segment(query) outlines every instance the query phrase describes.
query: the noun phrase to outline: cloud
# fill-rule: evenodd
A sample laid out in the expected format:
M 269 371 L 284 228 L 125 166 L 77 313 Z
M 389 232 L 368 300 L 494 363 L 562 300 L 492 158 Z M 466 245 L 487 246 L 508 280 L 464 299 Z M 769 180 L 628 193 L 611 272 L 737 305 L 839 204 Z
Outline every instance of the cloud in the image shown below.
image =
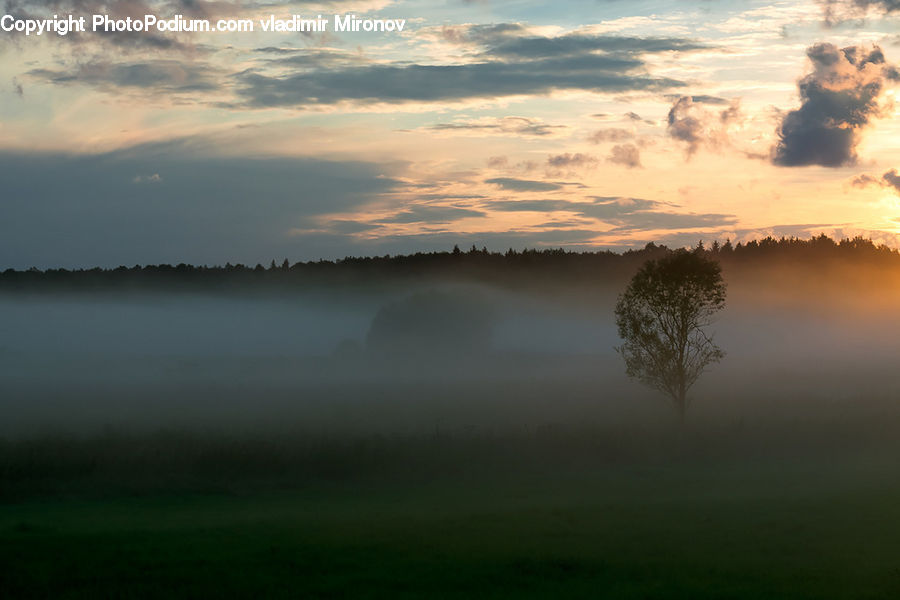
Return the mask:
M 350 235 L 372 231 L 381 228 L 380 224 L 362 222 L 344 219 L 323 219 L 324 222 L 320 225 L 321 229 L 327 232 L 337 234 Z M 300 229 L 292 231 L 296 235 L 303 235 L 307 230 Z
M 481 56 L 511 60 L 573 56 L 590 54 L 599 52 L 622 55 L 636 55 L 654 53 L 699 51 L 710 49 L 710 45 L 693 39 L 678 37 L 646 37 L 596 34 L 575 32 L 557 36 L 538 35 L 526 25 L 519 23 L 501 23 L 497 24 L 472 24 L 440 27 L 438 38 L 446 42 L 478 48 Z M 430 35 L 434 28 L 423 30 L 424 35 Z
M 487 161 L 487 165 L 489 168 L 500 169 L 508 167 L 509 163 L 508 157 L 503 155 L 493 156 L 489 157 Z
M 632 144 L 621 144 L 613 147 L 607 159 L 608 162 L 625 166 L 629 168 L 640 168 L 642 165 L 640 155 L 640 151 L 636 145 Z
M 634 139 L 635 135 L 633 132 L 626 129 L 618 128 L 610 128 L 596 131 L 589 136 L 588 139 L 591 143 L 597 144 L 605 142 L 621 142 Z
M 325 69 L 330 69 L 347 66 L 358 66 L 372 63 L 371 59 L 359 53 L 332 49 L 318 48 L 269 48 L 257 48 L 255 52 L 279 56 L 279 58 L 265 59 L 269 65 L 308 69 L 320 68 Z
M 736 99 L 729 102 L 729 107 L 723 110 L 719 114 L 719 121 L 724 125 L 728 125 L 739 122 L 743 117 L 740 100 Z
M 890 14 L 900 11 L 900 0 L 817 0 L 822 7 L 826 24 L 830 26 L 849 20 L 855 20 L 864 18 L 871 12 L 882 14 Z
M 440 27 L 439 36 L 443 41 L 461 45 L 485 45 L 493 41 L 515 36 L 526 35 L 528 31 L 524 25 L 517 23 L 500 23 L 496 24 L 448 25 Z
M 562 154 L 549 156 L 547 160 L 548 166 L 558 169 L 569 168 L 579 168 L 595 166 L 598 161 L 596 157 L 587 154 L 579 153 L 566 153 Z
M 850 183 L 855 187 L 860 187 L 879 186 L 889 188 L 900 194 L 900 174 L 897 169 L 891 169 L 885 173 L 880 177 L 869 174 L 861 174 L 854 178 Z
M 402 187 L 387 165 L 356 161 L 334 161 L 311 158 L 242 158 L 217 156 L 201 142 L 185 140 L 171 143 L 136 146 L 105 154 L 78 155 L 12 152 L 0 152 L 0 178 L 4 183 L 4 200 L 0 209 L 0 251 L 5 267 L 50 266 L 74 267 L 165 262 L 221 263 L 227 260 L 246 262 L 267 261 L 276 256 L 294 255 L 303 242 L 287 233 L 317 216 L 357 210 Z
M 178 14 L 193 18 L 192 6 L 211 5 L 224 6 L 232 3 L 218 2 L 152 0 L 5 0 L 4 13 L 13 15 L 18 18 L 43 19 L 59 15 L 89 16 L 95 14 L 105 14 L 114 19 L 138 19 L 149 13 L 162 18 L 168 18 Z M 199 51 L 198 47 L 188 41 L 189 37 L 155 32 L 93 32 L 89 29 L 84 33 L 71 32 L 65 36 L 48 36 L 55 43 L 75 45 L 80 47 L 102 45 L 115 47 L 119 51 L 140 51 L 195 53 Z M 12 39 L 16 34 L 0 33 L 0 38 Z
M 563 185 L 556 183 L 521 179 L 504 177 L 485 179 L 485 183 L 496 185 L 503 189 L 511 191 L 555 191 L 563 188 Z
M 563 153 L 561 154 L 548 156 L 545 166 L 545 177 L 576 177 L 579 171 L 595 168 L 600 161 L 597 157 L 589 154 L 579 153 Z
M 507 156 L 503 155 L 492 156 L 487 159 L 486 163 L 489 168 L 507 172 L 530 173 L 538 170 L 542 165 L 536 161 L 532 160 L 519 161 L 513 164 Z
M 508 212 L 546 212 L 559 211 L 580 212 L 580 206 L 591 206 L 587 203 L 581 203 L 565 200 L 519 200 L 517 201 L 506 200 L 491 202 L 489 205 L 490 209 Z
M 730 104 L 730 101 L 727 99 L 709 95 L 694 95 L 690 97 L 692 103 L 697 104 L 723 105 Z M 682 97 L 675 95 L 666 95 L 666 98 L 671 101 L 677 101 Z
M 411 207 L 390 217 L 379 219 L 378 223 L 394 223 L 398 224 L 421 223 L 433 223 L 446 224 L 466 218 L 474 218 L 487 216 L 484 212 L 476 210 L 453 207 L 430 206 L 426 205 L 420 205 Z
M 683 81 L 651 74 L 643 55 L 672 51 L 691 52 L 708 48 L 703 44 L 683 38 L 649 38 L 572 34 L 554 37 L 534 35 L 518 23 L 445 29 L 443 38 L 453 38 L 474 48 L 451 63 L 420 64 L 403 61 L 374 61 L 358 53 L 325 48 L 311 48 L 301 51 L 273 46 L 246 50 L 194 45 L 196 36 L 126 32 L 64 36 L 66 40 L 86 45 L 59 66 L 33 69 L 31 74 L 56 83 L 83 83 L 111 92 L 118 87 L 157 87 L 163 92 L 209 92 L 227 89 L 236 95 L 219 103 L 230 108 L 309 107 L 345 102 L 358 104 L 466 101 L 470 99 L 549 94 L 563 89 L 612 94 L 633 91 L 661 92 L 683 87 Z M 27 0 L 8 0 L 13 9 L 26 16 L 49 16 L 56 13 L 102 13 L 117 17 L 136 17 L 151 13 L 164 17 L 176 14 L 203 18 L 231 16 L 277 5 L 265 2 L 118 0 L 53 0 L 47 4 Z M 254 61 L 235 73 L 213 68 L 210 62 L 193 62 L 198 54 L 210 55 L 217 50 L 255 53 Z M 517 132 L 523 135 L 549 135 L 552 125 L 536 125 L 530 130 L 525 126 Z M 115 53 L 102 46 L 108 42 L 119 46 Z M 501 124 L 498 131 L 507 132 L 516 127 Z M 441 124 L 448 131 L 457 125 Z
M 66 85 L 74 83 L 88 84 L 100 88 L 133 88 L 162 93 L 189 93 L 215 91 L 219 86 L 216 76 L 217 70 L 207 64 L 168 60 L 157 60 L 145 62 L 115 64 L 100 62 L 92 62 L 79 65 L 69 70 L 36 69 L 29 71 L 28 76 L 43 79 L 55 84 Z
M 667 116 L 667 133 L 671 138 L 683 143 L 687 158 L 691 157 L 703 146 L 717 149 L 731 144 L 728 131 L 729 127 L 740 122 L 742 118 L 739 99 L 728 101 L 729 107 L 716 113 L 702 107 L 701 104 L 722 104 L 718 102 L 703 100 L 699 103 L 695 100 L 696 96 L 682 96 L 675 101 Z
M 627 231 L 678 230 L 728 226 L 736 224 L 738 219 L 733 215 L 714 213 L 697 214 L 693 213 L 657 212 L 643 212 L 641 213 L 633 213 L 621 219 L 619 224 L 614 231 Z
M 642 55 L 673 51 L 699 51 L 709 47 L 696 41 L 679 38 L 647 38 L 575 34 L 553 37 L 532 35 L 520 23 L 432 28 L 421 35 L 473 47 L 466 60 L 450 64 L 382 63 L 336 68 L 316 68 L 277 74 L 253 69 L 238 75 L 238 93 L 244 105 L 252 107 L 303 106 L 329 104 L 345 101 L 360 103 L 444 102 L 470 99 L 546 94 L 559 90 L 579 90 L 595 92 L 662 91 L 683 87 L 683 81 L 650 75 Z
M 710 48 L 705 44 L 682 38 L 651 38 L 576 34 L 574 33 L 558 37 L 528 36 L 514 37 L 506 35 L 482 41 L 488 46 L 484 53 L 493 57 L 525 59 L 584 55 L 598 51 L 621 54 L 633 54 L 656 53 L 676 51 L 695 51 Z
M 897 69 L 887 63 L 880 48 L 848 47 L 841 49 L 831 44 L 821 43 L 811 47 L 806 51 L 814 70 L 798 82 L 801 100 L 800 108 L 785 114 L 778 129 L 778 141 L 773 152 L 773 164 L 786 167 L 815 165 L 837 167 L 855 164 L 857 160 L 856 148 L 859 142 L 861 132 L 872 120 L 881 115 L 880 96 L 887 85 L 900 79 Z
M 384 64 L 333 70 L 323 70 L 278 76 L 249 72 L 238 75 L 239 86 L 238 93 L 248 107 L 267 107 L 333 104 L 342 101 L 399 103 L 415 101 L 424 102 L 457 101 L 469 99 L 541 94 L 547 94 L 555 90 L 580 90 L 598 92 L 616 92 L 636 90 L 660 90 L 684 86 L 682 81 L 644 74 L 642 61 L 633 58 L 593 55 L 512 62 L 497 61 L 448 65 Z
M 876 176 L 868 174 L 860 174 L 852 179 L 851 184 L 854 187 L 865 188 L 874 185 L 881 185 L 881 180 Z
M 707 138 L 706 128 L 703 119 L 691 114 L 693 103 L 691 97 L 680 97 L 672 106 L 667 117 L 667 131 L 669 136 L 686 144 L 686 152 L 688 156 L 694 155 Z
M 438 123 L 428 128 L 432 130 L 447 132 L 470 132 L 490 134 L 545 137 L 566 129 L 564 125 L 550 125 L 537 119 L 514 116 L 484 119 L 469 121 L 446 123 Z
M 48 14 L 73 14 L 77 16 L 95 14 L 107 14 L 116 19 L 130 17 L 135 18 L 142 17 L 146 14 L 154 14 L 160 17 L 169 17 L 180 14 L 186 17 L 212 19 L 225 16 L 235 15 L 248 10 L 253 10 L 271 2 L 256 1 L 244 2 L 225 0 L 6 0 L 5 10 L 11 14 L 33 13 Z M 287 3 L 303 3 L 287 1 Z
M 105 14 L 116 20 L 128 18 L 141 19 L 146 15 L 152 14 L 163 20 L 179 15 L 189 19 L 204 19 L 214 22 L 220 18 L 232 17 L 251 18 L 257 16 L 262 10 L 275 11 L 296 6 L 339 9 L 350 4 L 350 0 L 253 0 L 245 2 L 234 0 L 4 0 L 4 13 L 13 15 L 19 18 L 50 18 L 57 15 L 89 16 L 95 14 Z M 192 55 L 212 51 L 207 47 L 192 42 L 192 34 L 161 33 L 154 30 L 146 32 L 119 32 L 93 31 L 89 30 L 84 33 L 72 32 L 65 36 L 43 36 L 55 43 L 72 45 L 93 50 L 98 58 L 112 46 L 117 52 L 132 53 L 175 53 Z M 0 32 L 0 39 L 13 39 L 14 35 Z M 353 1 L 354 9 L 362 11 L 366 8 Z
M 900 175 L 896 169 L 892 169 L 884 174 L 882 177 L 882 180 L 900 194 Z
M 669 205 L 656 201 L 637 198 L 626 198 L 597 196 L 586 202 L 582 202 L 566 200 L 552 200 L 548 199 L 540 200 L 500 201 L 493 202 L 489 205 L 491 209 L 514 212 L 547 212 L 560 211 L 571 212 L 581 216 L 603 220 L 620 217 L 640 212 L 656 210 Z
M 504 211 L 551 212 L 570 212 L 583 217 L 596 219 L 613 225 L 616 232 L 631 231 L 642 231 L 662 229 L 692 229 L 719 226 L 733 225 L 738 221 L 733 215 L 710 213 L 701 214 L 672 212 L 670 208 L 675 206 L 657 201 L 635 198 L 596 197 L 590 202 L 580 202 L 560 200 L 501 201 L 489 204 L 491 209 Z

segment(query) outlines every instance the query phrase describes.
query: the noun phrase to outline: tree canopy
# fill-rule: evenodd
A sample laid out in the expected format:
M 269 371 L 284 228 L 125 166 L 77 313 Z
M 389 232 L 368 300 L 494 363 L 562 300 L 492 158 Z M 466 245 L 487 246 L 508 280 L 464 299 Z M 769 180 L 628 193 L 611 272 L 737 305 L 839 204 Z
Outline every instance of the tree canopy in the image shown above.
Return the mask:
M 688 407 L 687 392 L 707 367 L 723 358 L 724 354 L 705 330 L 711 323 L 714 315 L 724 307 L 726 291 L 719 264 L 700 251 L 677 250 L 657 259 L 649 260 L 642 266 L 618 300 L 615 311 L 618 334 L 625 341 L 617 349 L 624 359 L 628 376 L 666 394 L 673 400 L 679 416 L 683 419 Z

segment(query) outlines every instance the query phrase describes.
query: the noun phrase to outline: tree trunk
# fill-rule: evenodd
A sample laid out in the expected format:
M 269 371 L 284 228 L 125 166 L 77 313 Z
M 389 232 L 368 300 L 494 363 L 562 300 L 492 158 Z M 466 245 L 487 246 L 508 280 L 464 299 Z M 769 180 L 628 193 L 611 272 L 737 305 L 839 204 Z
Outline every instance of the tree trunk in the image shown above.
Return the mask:
M 685 422 L 687 406 L 686 401 L 686 390 L 680 389 L 678 395 L 675 400 L 677 413 L 678 413 L 679 420 L 681 425 L 684 425 Z

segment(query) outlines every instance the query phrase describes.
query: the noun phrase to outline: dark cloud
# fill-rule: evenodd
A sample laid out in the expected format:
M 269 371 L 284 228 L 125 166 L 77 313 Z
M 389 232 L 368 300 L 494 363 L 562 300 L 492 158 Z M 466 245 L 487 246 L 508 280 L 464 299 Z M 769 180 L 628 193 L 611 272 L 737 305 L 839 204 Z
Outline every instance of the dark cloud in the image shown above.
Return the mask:
M 338 69 L 327 69 L 276 76 L 250 72 L 239 74 L 239 95 L 248 107 L 296 106 L 329 104 L 344 101 L 399 103 L 413 101 L 429 102 L 463 100 L 471 98 L 519 95 L 547 94 L 555 90 L 574 89 L 598 92 L 617 92 L 635 90 L 660 90 L 681 87 L 683 82 L 667 78 L 654 77 L 644 73 L 644 63 L 638 58 L 589 54 L 571 57 L 549 58 L 511 62 L 495 61 L 447 65 L 384 64 Z
M 700 50 L 707 47 L 692 40 L 677 38 L 649 38 L 572 34 L 553 38 L 529 35 L 520 24 L 503 24 L 445 29 L 444 37 L 457 37 L 463 43 L 476 45 L 481 51 L 470 53 L 476 62 L 445 64 L 375 63 L 356 53 L 314 48 L 299 53 L 288 48 L 262 47 L 255 50 L 272 58 L 259 58 L 255 67 L 236 73 L 201 73 L 208 65 L 186 66 L 192 79 L 201 79 L 208 90 L 235 86 L 237 97 L 221 106 L 258 108 L 326 105 L 341 102 L 372 103 L 435 102 L 526 95 L 548 94 L 558 90 L 580 90 L 607 93 L 638 91 L 662 92 L 683 87 L 683 81 L 651 75 L 642 56 L 651 53 Z M 123 79 L 125 86 L 154 77 L 160 66 L 155 59 L 176 54 L 191 61 L 201 52 L 213 52 L 213 48 L 194 46 L 191 35 L 122 33 L 72 35 L 63 38 L 76 43 L 115 44 L 124 49 L 151 55 L 134 62 L 132 54 L 120 64 L 101 47 L 92 46 L 74 63 L 34 71 L 58 82 L 77 82 L 102 86 L 109 92 Z M 165 17 L 177 13 L 193 19 L 232 16 L 271 4 L 262 2 L 119 0 L 52 0 L 46 4 L 29 0 L 9 0 L 11 7 L 29 16 L 47 16 L 56 13 L 105 13 L 117 17 L 137 17 L 150 13 Z M 549 128 L 538 126 L 524 135 L 548 135 Z
M 855 187 L 861 187 L 878 186 L 890 188 L 900 194 L 900 174 L 896 169 L 892 169 L 884 173 L 881 177 L 868 174 L 862 174 L 854 178 L 851 183 Z
M 711 102 L 707 101 L 699 103 L 695 100 L 696 96 L 682 96 L 675 101 L 667 116 L 667 133 L 671 138 L 683 143 L 688 158 L 694 155 L 701 147 L 706 146 L 716 149 L 730 144 L 728 133 L 729 126 L 738 123 L 742 118 L 739 100 L 724 101 L 730 105 L 717 113 L 704 108 L 699 104 L 722 104 L 718 102 Z
M 332 219 L 325 221 L 323 228 L 327 231 L 333 233 L 349 235 L 377 230 L 381 227 L 379 224 L 340 219 Z
M 588 141 L 595 144 L 606 142 L 620 142 L 634 139 L 635 135 L 632 131 L 620 128 L 610 128 L 597 131 L 588 136 Z
M 496 185 L 506 190 L 515 191 L 552 191 L 562 189 L 563 185 L 556 183 L 521 179 L 505 177 L 486 179 L 485 183 Z
M 105 14 L 114 19 L 141 18 L 148 14 L 153 14 L 165 19 L 179 13 L 189 17 L 193 16 L 189 5 L 221 5 L 232 4 L 225 2 L 187 2 L 152 0 L 5 0 L 4 12 L 20 18 L 48 18 L 59 15 L 89 16 L 95 14 Z M 71 32 L 65 36 L 49 36 L 54 42 L 82 46 L 99 44 L 113 46 L 120 51 L 170 51 L 193 54 L 204 50 L 180 36 L 153 31 L 147 32 L 94 32 L 90 31 L 83 33 Z M 0 32 L 0 40 L 4 37 L 11 39 L 19 35 Z M 99 53 L 101 48 L 95 48 Z
M 712 213 L 705 214 L 662 212 L 644 212 L 630 214 L 620 220 L 620 224 L 613 231 L 621 231 L 685 229 L 693 229 L 728 226 L 736 224 L 738 219 L 733 215 Z
M 590 55 L 598 52 L 619 55 L 636 55 L 669 52 L 686 52 L 710 49 L 709 45 L 691 39 L 676 37 L 644 37 L 574 33 L 553 37 L 534 35 L 523 25 L 516 23 L 500 23 L 502 24 L 445 26 L 441 30 L 441 39 L 453 43 L 481 48 L 481 56 L 491 59 L 514 60 L 527 60 Z
M 738 221 L 733 215 L 709 213 L 705 214 L 685 213 L 678 213 L 668 210 L 672 205 L 650 200 L 631 198 L 596 197 L 592 202 L 579 202 L 560 200 L 505 201 L 491 203 L 490 208 L 505 211 L 551 212 L 555 211 L 570 212 L 581 216 L 600 220 L 614 226 L 613 231 L 669 229 L 690 229 L 731 225 Z
M 245 105 L 259 107 L 329 104 L 342 101 L 395 103 L 415 101 L 431 102 L 461 100 L 469 98 L 543 94 L 568 89 L 600 92 L 659 91 L 683 87 L 682 81 L 648 75 L 642 54 L 672 51 L 696 51 L 707 47 L 694 41 L 680 38 L 646 38 L 573 34 L 557 37 L 541 37 L 528 34 L 523 26 L 515 24 L 444 27 L 439 31 L 442 39 L 481 48 L 474 63 L 431 65 L 401 63 L 314 69 L 310 71 L 276 74 L 253 71 L 241 74 L 239 94 Z M 459 127 L 453 123 L 441 125 L 445 130 Z M 546 134 L 547 130 L 540 128 L 535 135 Z
M 844 21 L 864 18 L 871 12 L 883 14 L 890 14 L 900 11 L 900 0 L 817 0 L 822 7 L 826 24 L 835 25 Z
M 283 56 L 296 54 L 302 52 L 303 50 L 299 48 L 287 47 L 286 48 L 282 47 L 269 46 L 267 47 L 263 47 L 255 48 L 253 51 L 258 53 L 279 55 Z
M 510 116 L 488 121 L 476 121 L 445 123 L 439 123 L 428 128 L 437 131 L 473 131 L 509 135 L 536 136 L 540 137 L 550 135 L 566 128 L 565 126 L 547 124 L 535 119 L 523 117 Z
M 291 67 L 301 69 L 330 69 L 342 67 L 364 65 L 370 63 L 370 59 L 356 52 L 346 52 L 338 50 L 317 48 L 308 48 L 289 51 L 279 51 L 283 49 L 259 49 L 258 51 L 268 54 L 272 54 L 280 57 L 267 60 L 270 65 Z
M 484 199 L 485 196 L 478 194 L 441 193 L 437 192 L 435 193 L 428 193 L 426 194 L 416 193 L 416 199 L 421 201 L 425 200 L 430 201 L 465 200 L 471 200 Z M 431 184 L 422 184 L 418 186 L 409 186 L 414 190 L 418 187 L 436 187 Z
M 488 158 L 487 163 L 487 167 L 498 169 L 502 168 L 506 168 L 509 164 L 509 160 L 507 156 L 499 155 L 501 156 L 492 156 Z
M 837 167 L 854 164 L 857 160 L 856 149 L 861 132 L 872 119 L 880 115 L 879 99 L 888 82 L 899 80 L 896 68 L 887 64 L 880 48 L 849 47 L 841 49 L 831 44 L 824 43 L 809 47 L 807 54 L 814 70 L 799 81 L 801 108 L 789 112 L 783 117 L 778 132 L 779 141 L 773 151 L 773 162 L 780 166 L 796 166 L 819 165 L 829 167 Z
M 595 197 L 589 202 L 580 202 L 565 200 L 535 200 L 505 201 L 491 202 L 490 208 L 503 211 L 520 212 L 543 212 L 560 211 L 571 212 L 581 216 L 603 220 L 607 220 L 641 212 L 650 211 L 669 206 L 656 201 L 635 198 Z
M 670 203 L 646 199 L 627 197 L 603 196 L 595 196 L 591 198 L 596 206 L 615 210 L 618 215 L 620 210 L 624 213 L 632 213 L 642 211 L 665 209 L 678 206 Z
M 678 37 L 646 37 L 573 33 L 553 37 L 534 35 L 523 25 L 516 23 L 500 23 L 502 24 L 445 26 L 441 30 L 441 38 L 449 42 L 481 48 L 480 56 L 489 59 L 514 60 L 527 60 L 591 55 L 599 52 L 623 56 L 672 52 L 687 52 L 707 50 L 712 46 L 693 39 Z
M 488 39 L 481 42 L 487 46 L 484 55 L 508 59 L 529 59 L 571 56 L 581 56 L 598 51 L 619 54 L 633 54 L 656 53 L 675 51 L 692 51 L 708 49 L 707 45 L 683 38 L 649 38 L 594 35 L 571 34 L 557 37 L 528 36 L 514 37 L 505 34 L 497 39 Z
M 667 131 L 670 137 L 685 143 L 688 156 L 693 155 L 700 147 L 707 137 L 706 128 L 702 119 L 690 113 L 693 105 L 692 97 L 681 97 L 674 103 L 667 116 Z
M 157 60 L 147 62 L 114 64 L 93 62 L 79 65 L 70 70 L 34 69 L 27 74 L 57 84 L 66 84 L 77 83 L 90 85 L 100 88 L 138 88 L 163 93 L 209 92 L 218 89 L 217 71 L 208 65 L 168 60 Z
M 5 0 L 5 10 L 11 14 L 73 14 L 77 16 L 95 14 L 107 14 L 116 19 L 129 17 L 138 18 L 148 14 L 154 14 L 164 19 L 179 14 L 188 18 L 211 19 L 238 15 L 264 7 L 279 4 L 313 5 L 340 4 L 340 0 L 320 1 L 288 0 L 284 2 L 274 2 L 267 0 L 246 1 L 226 0 Z
M 572 207 L 577 207 L 580 203 L 564 200 L 521 200 L 519 201 L 499 201 L 491 202 L 489 206 L 491 209 L 508 212 L 543 212 L 562 211 L 579 212 Z
M 642 165 L 640 155 L 640 151 L 636 145 L 632 144 L 621 144 L 613 147 L 607 159 L 608 162 L 625 166 L 629 168 L 640 168 Z
M 527 30 L 523 25 L 516 23 L 500 23 L 495 24 L 460 25 L 443 26 L 440 31 L 440 36 L 444 41 L 464 45 L 486 45 L 503 39 L 527 34 Z
M 0 153 L 0 178 L 4 183 L 4 199 L 0 206 L 0 268 L 38 266 L 85 266 L 167 262 L 220 263 L 226 261 L 255 262 L 295 254 L 305 241 L 289 233 L 315 216 L 353 210 L 401 187 L 385 166 L 372 163 L 295 158 L 250 159 L 210 156 L 202 144 L 184 142 L 136 147 L 101 155 L 26 154 L 19 152 Z
M 731 101 L 727 99 L 709 95 L 694 95 L 690 97 L 692 103 L 697 104 L 723 105 L 730 104 Z M 682 97 L 677 95 L 667 95 L 666 98 L 671 101 L 677 101 Z
M 851 183 L 852 186 L 861 188 L 868 187 L 874 185 L 881 185 L 881 180 L 876 176 L 868 174 L 861 174 L 855 177 L 854 177 Z
M 738 122 L 743 118 L 743 114 L 741 108 L 740 100 L 731 100 L 729 107 L 723 110 L 719 114 L 719 121 L 726 125 Z
M 598 161 L 596 157 L 587 154 L 579 153 L 566 153 L 562 154 L 549 156 L 547 160 L 548 166 L 557 169 L 574 169 L 595 166 Z
M 642 117 L 638 114 L 630 111 L 624 114 L 624 120 L 633 122 L 638 123 L 643 123 L 649 125 L 657 125 L 657 122 L 651 119 L 646 119 Z
M 881 179 L 888 185 L 894 189 L 895 191 L 900 192 L 900 175 L 896 169 L 892 169 L 884 174 Z
M 444 207 L 436 206 L 420 205 L 411 207 L 390 217 L 380 219 L 378 223 L 396 223 L 400 224 L 415 223 L 431 223 L 446 224 L 466 218 L 479 217 L 487 216 L 484 212 L 476 210 L 453 207 Z

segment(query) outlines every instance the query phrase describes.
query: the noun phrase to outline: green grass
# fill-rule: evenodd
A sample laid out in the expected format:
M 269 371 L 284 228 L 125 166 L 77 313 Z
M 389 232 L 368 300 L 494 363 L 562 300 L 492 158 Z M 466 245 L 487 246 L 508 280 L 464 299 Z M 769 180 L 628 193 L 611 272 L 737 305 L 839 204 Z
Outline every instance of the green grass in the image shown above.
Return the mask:
M 444 441 L 439 452 L 426 440 L 382 441 L 378 455 L 399 468 L 350 473 L 334 463 L 374 453 L 347 453 L 347 446 L 314 450 L 331 471 L 299 454 L 276 469 L 283 477 L 267 480 L 249 476 L 264 462 L 265 452 L 241 468 L 233 457 L 214 452 L 212 491 L 203 492 L 204 471 L 195 468 L 174 483 L 149 472 L 135 475 L 117 488 L 113 480 L 124 473 L 104 467 L 104 462 L 125 461 L 126 440 L 115 441 L 116 460 L 84 449 L 98 442 L 65 443 L 67 462 L 58 457 L 57 488 L 34 485 L 25 470 L 46 472 L 49 458 L 40 455 L 41 444 L 5 448 L 5 485 L 20 486 L 0 507 L 0 595 L 4 597 L 96 598 L 100 597 L 473 598 L 893 598 L 900 597 L 900 474 L 891 455 L 885 452 L 816 458 L 733 453 L 717 457 L 692 451 L 673 458 L 659 457 L 691 443 L 671 440 L 655 454 L 591 460 L 587 446 L 556 448 L 551 461 L 534 461 L 550 444 L 541 438 L 541 452 L 506 441 L 493 453 L 462 438 Z M 188 463 L 212 451 L 198 441 L 196 456 L 184 456 Z M 146 456 L 148 445 L 134 440 L 135 455 Z M 143 477 L 154 484 L 135 486 Z

